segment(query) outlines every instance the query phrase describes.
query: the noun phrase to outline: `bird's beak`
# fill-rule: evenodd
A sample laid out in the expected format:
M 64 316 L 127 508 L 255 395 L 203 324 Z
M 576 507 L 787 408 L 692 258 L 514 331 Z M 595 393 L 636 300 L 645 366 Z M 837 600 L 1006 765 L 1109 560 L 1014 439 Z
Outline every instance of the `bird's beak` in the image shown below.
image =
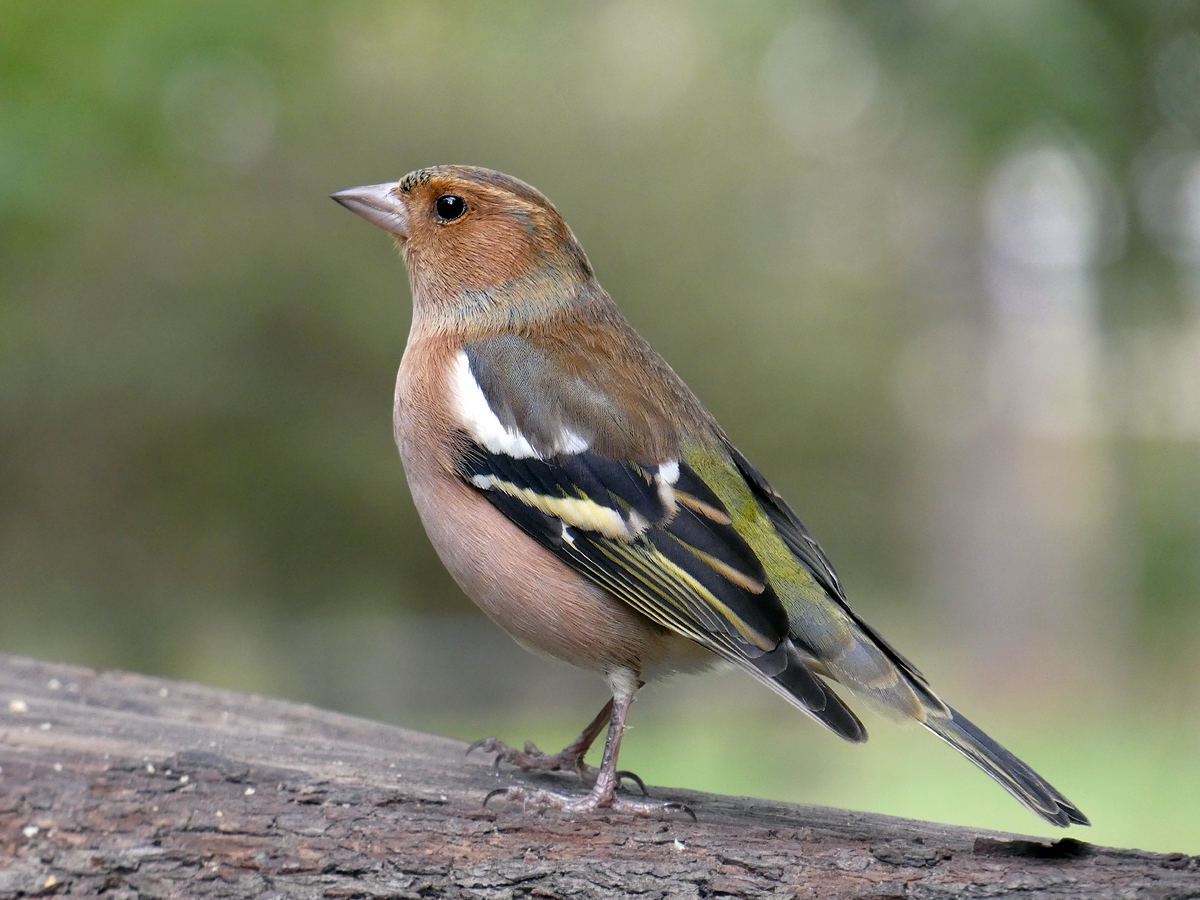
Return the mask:
M 335 192 L 330 196 L 336 201 L 373 224 L 403 239 L 408 237 L 408 228 L 409 212 L 405 203 L 397 194 L 398 183 L 389 183 L 358 187 Z

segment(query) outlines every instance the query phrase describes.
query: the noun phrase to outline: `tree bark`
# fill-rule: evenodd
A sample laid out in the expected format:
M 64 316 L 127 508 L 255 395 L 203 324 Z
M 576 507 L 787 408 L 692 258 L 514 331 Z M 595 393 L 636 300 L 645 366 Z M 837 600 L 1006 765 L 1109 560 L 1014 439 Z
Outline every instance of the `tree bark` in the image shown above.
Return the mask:
M 101 896 L 115 900 L 168 897 L 325 897 L 329 898 L 542 897 L 989 897 L 1012 891 L 1035 897 L 1200 898 L 1200 858 L 1100 848 L 1067 837 L 1055 842 L 838 810 L 652 788 L 654 796 L 687 804 L 699 821 L 677 812 L 648 820 L 604 813 L 578 816 L 529 812 L 502 800 L 482 806 L 487 792 L 518 779 L 576 793 L 582 789 L 575 776 L 494 772 L 487 758 L 466 758 L 459 742 L 281 701 L 141 676 L 0 656 L 0 899 L 33 896 Z

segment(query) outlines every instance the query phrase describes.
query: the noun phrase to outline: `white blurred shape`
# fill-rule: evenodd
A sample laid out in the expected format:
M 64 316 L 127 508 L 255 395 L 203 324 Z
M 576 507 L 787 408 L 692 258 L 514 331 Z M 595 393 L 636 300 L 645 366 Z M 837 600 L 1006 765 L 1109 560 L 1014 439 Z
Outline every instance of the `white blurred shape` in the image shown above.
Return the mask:
M 1018 427 L 1032 434 L 1048 437 L 1066 437 L 1095 432 L 1101 423 L 1097 392 L 1101 345 L 1094 321 L 1094 291 L 1084 278 L 1059 279 L 1057 284 L 1033 286 L 1010 273 L 991 271 L 989 281 L 995 309 L 1002 312 L 992 352 L 992 391 Z
M 801 145 L 825 140 L 851 128 L 869 108 L 877 93 L 878 67 L 874 53 L 867 39 L 853 26 L 830 11 L 806 4 L 800 16 L 780 30 L 765 51 L 760 74 L 760 87 L 767 110 L 778 130 Z
M 1122 562 L 1110 551 L 1114 515 L 1113 468 L 1105 444 L 1097 439 L 1102 421 L 1099 394 L 1102 364 L 1095 268 L 1105 256 L 1106 179 L 1084 151 L 1046 142 L 1018 149 L 1000 162 L 987 185 L 984 196 L 986 293 L 989 313 L 982 352 L 990 408 L 999 412 L 958 446 L 949 445 L 929 472 L 943 487 L 945 500 L 930 550 L 951 618 L 964 628 L 963 639 L 971 642 L 979 676 L 995 686 L 1043 691 L 1048 684 L 1098 678 L 1087 666 L 1114 615 L 1112 602 Z
M 685 92 L 694 79 L 698 65 L 700 43 L 697 28 L 685 6 L 661 2 L 638 2 L 634 0 L 620 0 L 604 7 L 598 15 L 594 30 L 598 45 L 590 92 L 598 112 L 606 119 L 620 121 L 644 121 L 662 113 Z
M 1103 200 L 1080 158 L 1061 147 L 1047 145 L 1017 152 L 1001 164 L 988 184 L 985 213 L 988 239 L 987 282 L 995 328 L 993 355 L 996 367 L 993 384 L 1018 428 L 1034 434 L 1061 437 L 1093 431 L 1100 422 L 1096 393 L 1100 348 L 1092 267 L 1100 254 Z
M 235 58 L 191 60 L 179 66 L 166 82 L 163 95 L 164 116 L 171 135 L 184 150 L 208 162 L 234 169 L 247 169 L 262 161 L 274 142 L 277 114 L 276 96 L 268 74 L 263 67 L 250 58 Z
M 1183 170 L 1177 197 L 1177 222 L 1176 227 L 1181 246 L 1180 253 L 1189 262 L 1193 264 L 1200 263 L 1200 157 L 1192 156 Z
M 987 226 L 992 249 L 1019 266 L 1034 269 L 1079 269 L 1089 264 L 1095 255 L 1099 222 L 1098 200 L 1078 162 L 1063 147 L 1043 146 L 1019 153 L 1005 161 L 991 179 L 986 198 Z
M 1138 204 L 1143 221 L 1159 245 L 1178 262 L 1192 302 L 1177 328 L 1148 326 L 1127 329 L 1117 335 L 1109 368 L 1111 387 L 1121 421 L 1133 434 L 1152 439 L 1195 440 L 1200 437 L 1200 154 L 1172 134 L 1157 135 L 1140 153 L 1137 163 Z
M 1161 110 L 1175 126 L 1193 133 L 1200 133 L 1200 35 L 1190 30 L 1175 36 L 1165 45 L 1156 58 L 1153 73 L 1155 95 Z

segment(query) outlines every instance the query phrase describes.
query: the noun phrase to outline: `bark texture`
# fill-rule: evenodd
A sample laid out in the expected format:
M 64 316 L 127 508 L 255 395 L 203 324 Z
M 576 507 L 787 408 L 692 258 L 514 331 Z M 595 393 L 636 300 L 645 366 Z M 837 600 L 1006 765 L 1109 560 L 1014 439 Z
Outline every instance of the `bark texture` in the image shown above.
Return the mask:
M 300 705 L 146 677 L 0 656 L 0 900 L 31 896 L 101 896 L 115 900 L 176 897 L 200 898 L 297 897 L 311 898 L 712 897 L 983 898 L 1011 892 L 1042 898 L 1200 898 L 1200 858 L 1101 848 L 1068 838 L 1054 842 L 837 810 L 651 788 L 655 796 L 687 803 L 699 822 L 677 813 L 653 821 L 605 814 L 576 817 L 529 813 L 503 801 L 481 806 L 487 792 L 516 778 L 578 792 L 574 777 L 495 774 L 486 759 L 464 759 L 465 744 Z

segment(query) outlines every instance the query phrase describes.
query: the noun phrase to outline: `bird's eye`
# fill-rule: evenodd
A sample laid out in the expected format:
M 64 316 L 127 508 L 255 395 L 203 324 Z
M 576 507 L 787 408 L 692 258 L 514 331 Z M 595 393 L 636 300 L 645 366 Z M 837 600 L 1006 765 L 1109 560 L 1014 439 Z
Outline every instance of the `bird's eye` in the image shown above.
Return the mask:
M 465 201 L 460 197 L 452 194 L 444 194 L 435 200 L 435 210 L 440 222 L 448 222 L 456 220 L 463 215 L 466 210 Z

